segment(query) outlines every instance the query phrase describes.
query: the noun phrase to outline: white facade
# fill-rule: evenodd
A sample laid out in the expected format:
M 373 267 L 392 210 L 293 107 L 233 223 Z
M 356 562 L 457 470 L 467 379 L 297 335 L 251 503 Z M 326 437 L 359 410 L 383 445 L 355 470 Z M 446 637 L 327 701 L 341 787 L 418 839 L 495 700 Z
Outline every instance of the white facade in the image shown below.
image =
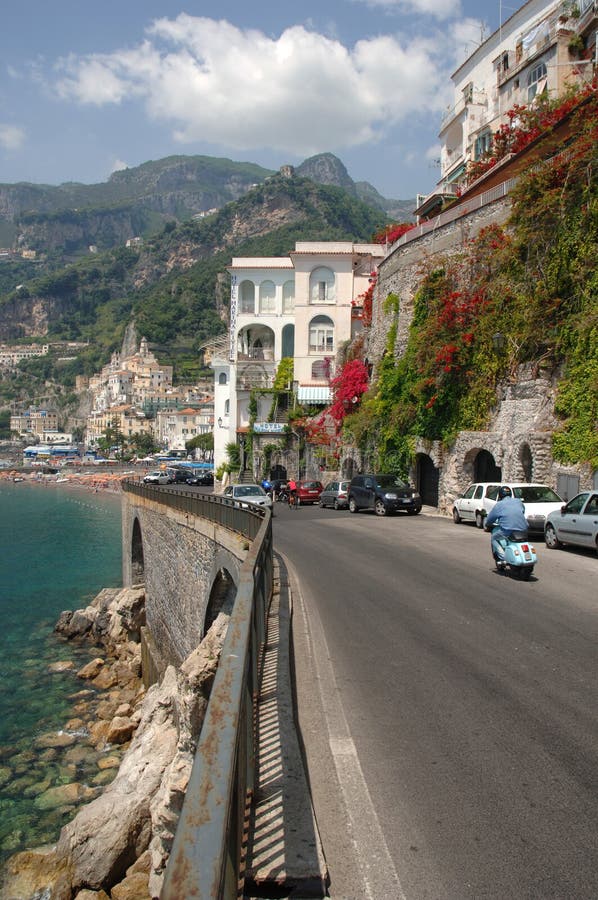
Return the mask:
M 231 280 L 230 324 L 226 349 L 212 354 L 210 365 L 214 371 L 214 463 L 216 468 L 226 460 L 226 444 L 239 442 L 250 424 L 250 398 L 256 388 L 270 389 L 282 358 L 294 358 L 294 385 L 299 403 L 327 403 L 330 399 L 330 379 L 334 373 L 334 363 L 338 348 L 352 337 L 352 302 L 368 289 L 372 273 L 385 254 L 380 244 L 355 244 L 351 242 L 298 242 L 288 258 L 234 258 L 229 269 Z M 254 429 L 267 442 L 269 432 L 274 440 L 281 435 L 281 423 L 267 423 L 272 400 L 271 395 L 256 392 L 258 408 Z
M 206 403 L 198 409 L 191 407 L 179 410 L 160 410 L 156 415 L 154 433 L 161 446 L 167 450 L 184 450 L 187 442 L 201 434 L 210 433 L 213 427 L 213 403 Z
M 441 147 L 441 178 L 433 195 L 454 195 L 456 186 L 463 182 L 467 164 L 482 157 L 490 148 L 493 134 L 508 121 L 507 114 L 515 105 L 528 106 L 541 96 L 559 97 L 568 84 L 591 81 L 594 67 L 590 58 L 578 59 L 579 54 L 571 48 L 574 35 L 584 35 L 585 47 L 595 52 L 595 12 L 592 0 L 581 0 L 577 5 L 556 0 L 529 0 L 506 21 L 453 73 L 454 103 L 444 116 L 439 134 Z

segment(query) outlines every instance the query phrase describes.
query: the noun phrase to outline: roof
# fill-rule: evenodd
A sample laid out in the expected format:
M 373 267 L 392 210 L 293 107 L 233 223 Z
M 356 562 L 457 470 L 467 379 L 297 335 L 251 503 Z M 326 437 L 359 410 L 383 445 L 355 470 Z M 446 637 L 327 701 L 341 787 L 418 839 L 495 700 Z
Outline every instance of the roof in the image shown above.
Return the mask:
M 289 257 L 259 258 L 233 258 L 231 265 L 227 267 L 228 271 L 239 268 L 244 269 L 250 268 L 267 269 L 292 269 L 293 265 Z

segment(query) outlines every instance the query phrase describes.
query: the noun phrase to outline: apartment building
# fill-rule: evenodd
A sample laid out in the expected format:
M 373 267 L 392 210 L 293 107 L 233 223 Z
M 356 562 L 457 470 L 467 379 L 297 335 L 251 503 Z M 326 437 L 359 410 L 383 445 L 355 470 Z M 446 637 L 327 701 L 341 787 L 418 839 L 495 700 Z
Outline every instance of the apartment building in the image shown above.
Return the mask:
M 353 336 L 360 324 L 353 314 L 353 302 L 367 290 L 372 273 L 385 254 L 380 244 L 358 244 L 351 242 L 298 242 L 288 257 L 264 258 L 234 258 L 229 269 L 231 280 L 230 322 L 227 342 L 210 348 L 210 364 L 214 372 L 214 461 L 216 467 L 226 459 L 226 445 L 231 442 L 242 444 L 250 425 L 250 402 L 254 399 L 258 411 L 253 419 L 254 449 L 279 437 L 284 427 L 282 421 L 271 421 L 272 385 L 282 358 L 292 358 L 294 365 L 293 383 L 288 385 L 289 394 L 302 404 L 325 406 L 331 399 L 330 381 L 333 376 L 338 349 Z
M 500 25 L 453 74 L 454 102 L 442 120 L 439 135 L 441 148 L 440 163 L 441 177 L 434 191 L 420 202 L 416 211 L 419 217 L 427 218 L 441 210 L 445 202 L 455 197 L 465 182 L 468 164 L 481 158 L 491 149 L 493 134 L 509 121 L 507 114 L 516 106 L 528 106 L 538 102 L 540 97 L 558 98 L 569 86 L 592 82 L 596 66 L 596 33 L 598 18 L 593 0 L 529 0 Z
M 58 432 L 58 415 L 56 411 L 48 408 L 32 407 L 22 412 L 11 415 L 10 420 L 10 431 L 20 435 L 20 436 L 29 438 L 33 435 L 41 440 L 45 440 L 46 433 L 51 433 Z
M 214 407 L 211 401 L 202 404 L 199 408 L 195 407 L 188 407 L 181 409 L 162 409 L 157 412 L 154 424 L 154 434 L 157 442 L 162 447 L 169 450 L 184 450 L 186 443 L 199 435 L 209 433 L 213 430 L 214 416 Z

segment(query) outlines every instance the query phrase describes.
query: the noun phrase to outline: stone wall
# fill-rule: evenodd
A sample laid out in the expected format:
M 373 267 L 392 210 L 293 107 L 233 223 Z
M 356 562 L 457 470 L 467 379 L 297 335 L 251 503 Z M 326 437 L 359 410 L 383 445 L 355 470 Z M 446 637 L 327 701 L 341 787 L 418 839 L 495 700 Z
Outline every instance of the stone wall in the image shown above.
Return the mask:
M 559 475 L 567 474 L 579 476 L 580 488 L 591 487 L 593 474 L 588 466 L 562 466 L 554 461 L 551 450 L 552 434 L 557 424 L 554 412 L 554 403 L 560 374 L 527 365 L 514 368 L 508 380 L 498 386 L 496 404 L 487 432 L 462 432 L 451 447 L 443 447 L 440 442 L 417 441 L 416 453 L 429 457 L 438 472 L 438 509 L 450 514 L 453 500 L 474 480 L 475 459 L 480 451 L 488 451 L 501 469 L 503 480 L 538 481 L 556 487 Z M 504 224 L 510 214 L 510 200 L 503 198 L 447 224 L 397 248 L 380 264 L 374 305 L 372 326 L 367 335 L 366 355 L 372 364 L 375 378 L 377 365 L 385 352 L 388 332 L 397 320 L 397 335 L 393 353 L 398 358 L 404 353 L 412 319 L 415 293 L 421 283 L 423 270 L 436 256 L 457 253 L 483 228 L 493 224 Z M 343 475 L 360 470 L 368 462 L 361 459 L 356 448 L 345 447 L 342 469 Z M 385 300 L 391 292 L 399 297 L 398 317 L 395 309 L 385 310 Z M 418 470 L 415 466 L 410 474 L 412 482 L 418 486 Z
M 503 224 L 509 216 L 510 206 L 508 199 L 502 199 L 462 217 L 399 247 L 379 264 L 372 326 L 368 334 L 366 354 L 374 366 L 384 353 L 388 331 L 394 320 L 394 312 L 384 312 L 384 302 L 389 293 L 395 293 L 400 299 L 397 337 L 394 354 L 400 356 L 405 348 L 413 313 L 413 297 L 422 280 L 422 265 L 437 255 L 457 252 L 483 228 L 493 224 Z
M 140 582 L 133 565 L 134 526 L 137 520 L 143 551 L 143 580 L 146 596 L 146 619 L 153 643 L 162 657 L 158 667 L 163 671 L 169 663 L 177 667 L 198 646 L 206 632 L 206 619 L 211 597 L 221 595 L 223 581 L 238 585 L 240 568 L 246 554 L 247 541 L 241 536 L 188 513 L 168 508 L 154 501 L 124 492 L 123 497 L 123 584 L 127 586 Z

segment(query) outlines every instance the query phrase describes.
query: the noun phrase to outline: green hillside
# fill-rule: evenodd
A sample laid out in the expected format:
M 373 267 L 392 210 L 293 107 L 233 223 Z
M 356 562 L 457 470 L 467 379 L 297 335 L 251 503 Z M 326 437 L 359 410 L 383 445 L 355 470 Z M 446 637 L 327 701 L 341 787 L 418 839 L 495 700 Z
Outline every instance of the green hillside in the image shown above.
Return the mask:
M 0 296 L 0 340 L 25 339 L 31 307 L 41 304 L 47 316 L 47 331 L 43 336 L 49 340 L 90 341 L 90 349 L 70 363 L 48 370 L 49 360 L 28 362 L 28 371 L 72 385 L 76 373 L 92 374 L 121 343 L 126 324 L 134 317 L 138 332 L 146 336 L 163 363 L 173 362 L 176 378 L 187 378 L 197 373 L 199 344 L 226 329 L 217 309 L 218 289 L 222 305 L 228 304 L 227 268 L 233 256 L 272 256 L 288 254 L 297 240 L 348 240 L 367 241 L 385 222 L 385 216 L 338 188 L 315 184 L 307 179 L 276 176 L 211 216 L 179 225 L 168 223 L 159 234 L 132 250 L 124 247 L 91 256 L 65 268 L 24 282 L 18 290 L 11 289 Z

